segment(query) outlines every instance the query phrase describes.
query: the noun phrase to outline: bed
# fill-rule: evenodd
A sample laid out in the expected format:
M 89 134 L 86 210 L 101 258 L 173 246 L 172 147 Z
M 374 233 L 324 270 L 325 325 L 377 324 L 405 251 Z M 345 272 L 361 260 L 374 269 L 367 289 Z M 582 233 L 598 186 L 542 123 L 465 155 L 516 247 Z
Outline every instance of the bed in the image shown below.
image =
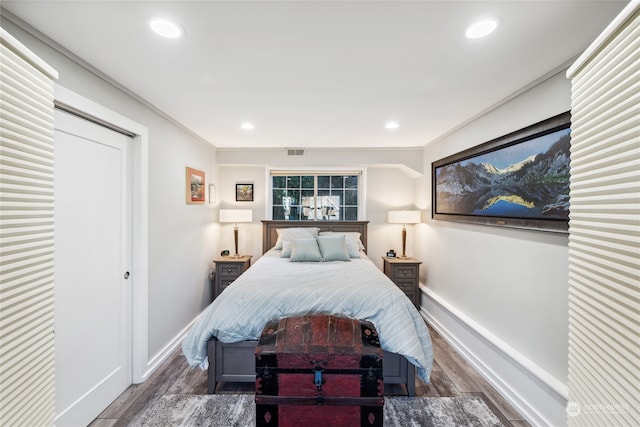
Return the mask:
M 416 368 L 419 377 L 425 382 L 429 382 L 433 352 L 430 337 L 424 321 L 411 302 L 366 256 L 367 221 L 263 221 L 263 256 L 219 295 L 197 320 L 183 341 L 183 351 L 190 365 L 208 369 L 208 392 L 215 393 L 218 382 L 255 382 L 255 348 L 264 324 L 271 319 L 311 313 L 337 314 L 371 321 L 376 326 L 384 352 L 383 367 L 385 384 L 405 384 L 408 396 L 414 396 Z M 302 243 L 309 243 L 309 239 L 301 239 L 309 229 L 319 237 L 316 241 L 335 248 L 339 239 L 348 247 L 348 259 L 325 262 L 290 262 L 300 256 Z M 284 253 L 291 248 L 291 242 L 295 245 L 289 258 L 283 258 Z M 354 244 L 355 235 L 360 239 Z

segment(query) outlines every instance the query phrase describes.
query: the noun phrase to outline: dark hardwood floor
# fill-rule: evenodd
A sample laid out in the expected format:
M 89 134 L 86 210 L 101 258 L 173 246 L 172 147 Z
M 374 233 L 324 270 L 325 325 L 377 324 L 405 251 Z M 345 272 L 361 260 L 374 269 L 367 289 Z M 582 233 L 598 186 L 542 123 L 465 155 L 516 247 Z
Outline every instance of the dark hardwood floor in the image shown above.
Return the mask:
M 418 396 L 443 397 L 480 396 L 505 426 L 520 427 L 530 426 L 517 411 L 494 390 L 492 386 L 471 367 L 469 363 L 453 350 L 443 338 L 431 330 L 434 352 L 434 363 L 429 386 L 416 378 L 416 392 Z M 188 367 L 184 357 L 178 348 L 145 383 L 131 386 L 91 423 L 90 427 L 126 426 L 142 409 L 156 397 L 167 394 L 207 394 L 206 372 Z M 219 384 L 217 393 L 253 393 L 253 384 L 228 384 Z M 385 387 L 385 394 L 390 395 L 404 394 L 404 386 L 391 385 Z

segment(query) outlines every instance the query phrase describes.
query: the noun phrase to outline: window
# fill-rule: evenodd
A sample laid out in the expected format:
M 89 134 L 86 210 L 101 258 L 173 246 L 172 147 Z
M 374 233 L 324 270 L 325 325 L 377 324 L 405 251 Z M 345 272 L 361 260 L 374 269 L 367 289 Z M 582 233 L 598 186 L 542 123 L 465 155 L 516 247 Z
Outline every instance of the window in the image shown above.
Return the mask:
M 290 172 L 282 173 L 272 172 L 272 220 L 315 220 L 354 221 L 358 219 L 358 210 L 360 173 L 337 174 L 325 173 L 300 173 Z

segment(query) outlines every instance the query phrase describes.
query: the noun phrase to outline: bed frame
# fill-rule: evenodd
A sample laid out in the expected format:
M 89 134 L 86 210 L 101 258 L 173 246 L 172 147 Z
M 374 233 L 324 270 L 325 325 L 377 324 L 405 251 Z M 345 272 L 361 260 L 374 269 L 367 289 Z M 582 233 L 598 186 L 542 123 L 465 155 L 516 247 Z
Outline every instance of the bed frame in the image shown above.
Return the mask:
M 208 377 L 208 393 L 214 394 L 218 382 L 232 382 L 251 383 L 255 382 L 255 357 L 254 352 L 258 341 L 246 341 L 235 343 L 221 343 L 215 337 L 208 341 L 208 358 L 209 362 Z M 319 227 L 321 231 L 348 232 L 359 232 L 365 248 L 367 247 L 367 229 L 368 221 L 275 221 L 263 220 L 263 254 L 274 246 L 277 239 L 277 229 L 295 227 Z M 402 356 L 397 354 L 384 351 L 383 362 L 383 372 L 385 384 L 398 384 L 405 385 L 409 396 L 415 396 L 415 367 Z

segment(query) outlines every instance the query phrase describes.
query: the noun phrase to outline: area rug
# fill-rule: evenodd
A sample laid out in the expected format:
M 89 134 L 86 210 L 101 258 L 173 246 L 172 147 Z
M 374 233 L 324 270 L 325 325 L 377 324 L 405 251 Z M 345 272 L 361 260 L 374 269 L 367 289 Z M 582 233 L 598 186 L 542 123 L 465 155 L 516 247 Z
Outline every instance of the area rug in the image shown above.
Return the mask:
M 179 395 L 164 395 L 149 403 L 128 425 L 134 427 L 246 427 L 255 425 L 255 407 L 253 394 L 237 394 L 197 395 L 181 394 Z M 461 426 L 478 427 L 498 427 L 503 425 L 480 397 L 441 397 L 437 398 L 423 397 L 419 398 L 395 397 L 386 397 L 384 408 L 384 425 L 396 427 L 457 427 Z

